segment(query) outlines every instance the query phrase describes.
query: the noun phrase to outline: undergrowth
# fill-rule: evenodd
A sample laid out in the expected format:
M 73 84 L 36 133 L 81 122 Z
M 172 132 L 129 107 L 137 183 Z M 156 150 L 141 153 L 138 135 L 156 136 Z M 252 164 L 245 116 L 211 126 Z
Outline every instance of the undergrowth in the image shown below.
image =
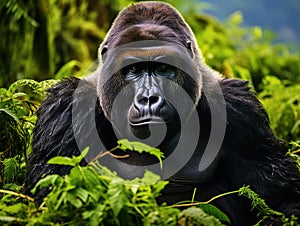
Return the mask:
M 289 219 L 285 217 L 282 213 L 270 209 L 266 203 L 253 191 L 247 185 L 238 190 L 233 191 L 216 196 L 206 202 L 198 202 L 193 200 L 170 206 L 163 204 L 159 205 L 156 200 L 162 190 L 169 182 L 160 180 L 160 177 L 149 171 L 145 171 L 144 177 L 131 180 L 126 180 L 119 177 L 113 172 L 98 163 L 96 158 L 87 166 L 78 165 L 88 152 L 88 147 L 78 156 L 74 156 L 71 158 L 58 156 L 51 159 L 47 164 L 54 164 L 67 165 L 72 167 L 70 173 L 63 177 L 58 175 L 49 175 L 41 179 L 32 190 L 33 194 L 39 189 L 46 187 L 50 188 L 50 193 L 46 196 L 43 203 L 38 206 L 34 201 L 34 199 L 19 192 L 21 186 L 16 186 L 14 191 L 0 189 L 1 196 L 0 205 L 0 220 L 3 224 L 14 225 L 175 225 L 181 226 L 186 225 L 227 225 L 231 223 L 226 215 L 217 208 L 210 204 L 213 200 L 221 198 L 228 195 L 241 195 L 251 199 L 253 208 L 258 209 L 263 219 L 274 216 L 282 218 L 282 225 L 297 225 L 297 219 L 293 217 Z M 161 160 L 163 154 L 159 150 L 137 142 L 131 142 L 127 140 L 120 140 L 117 147 L 126 150 L 141 151 L 153 154 Z M 102 157 L 106 154 L 110 154 L 111 150 L 99 154 L 98 158 Z M 186 209 L 181 210 L 182 206 Z

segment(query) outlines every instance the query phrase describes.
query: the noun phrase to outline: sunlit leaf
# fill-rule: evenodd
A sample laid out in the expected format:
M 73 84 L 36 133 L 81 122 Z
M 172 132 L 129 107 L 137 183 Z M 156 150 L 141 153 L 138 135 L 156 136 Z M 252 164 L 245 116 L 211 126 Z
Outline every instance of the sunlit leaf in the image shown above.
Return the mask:
M 220 221 L 225 222 L 230 224 L 230 221 L 226 214 L 225 214 L 220 210 L 216 207 L 210 204 L 200 204 L 197 206 L 204 210 L 205 213 L 206 211 L 206 213 L 215 217 L 220 220 Z
M 161 168 L 162 168 L 162 158 L 164 158 L 164 153 L 159 150 L 160 149 L 155 148 L 143 143 L 135 141 L 129 141 L 126 139 L 121 139 L 123 140 L 118 140 L 119 148 L 123 150 L 129 150 L 136 151 L 140 153 L 144 152 L 155 156 L 159 159 Z

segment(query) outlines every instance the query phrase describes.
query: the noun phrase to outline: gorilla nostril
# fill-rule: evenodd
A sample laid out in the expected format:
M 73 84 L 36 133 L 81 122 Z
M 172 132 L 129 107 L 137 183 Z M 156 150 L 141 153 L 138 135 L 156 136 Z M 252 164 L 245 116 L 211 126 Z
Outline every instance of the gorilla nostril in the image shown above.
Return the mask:
M 140 96 L 138 96 L 137 99 L 137 103 L 143 105 L 147 105 L 149 100 L 148 101 L 148 97 Z
M 146 106 L 151 107 L 149 106 L 159 105 L 161 101 L 161 98 L 158 96 L 152 96 L 148 97 L 142 96 L 138 96 L 136 100 L 138 101 L 136 103 L 139 105 Z
M 149 104 L 151 105 L 159 102 L 159 97 L 157 96 L 150 96 L 149 99 Z

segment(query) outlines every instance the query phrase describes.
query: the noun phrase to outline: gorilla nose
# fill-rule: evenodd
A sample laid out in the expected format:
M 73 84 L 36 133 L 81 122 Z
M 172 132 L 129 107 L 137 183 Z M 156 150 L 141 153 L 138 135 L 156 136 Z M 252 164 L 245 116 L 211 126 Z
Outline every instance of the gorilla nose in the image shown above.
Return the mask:
M 159 103 L 160 99 L 158 96 L 152 96 L 148 97 L 146 96 L 141 95 L 137 96 L 137 102 L 139 105 L 143 105 L 145 106 L 150 105 L 148 106 L 154 105 L 158 103 Z
M 154 115 L 158 116 L 159 111 L 161 107 L 162 107 L 164 103 L 164 99 L 161 96 L 157 95 L 148 95 L 140 94 L 136 96 L 135 101 L 135 106 L 139 112 L 143 114 L 144 115 L 151 114 L 149 115 Z

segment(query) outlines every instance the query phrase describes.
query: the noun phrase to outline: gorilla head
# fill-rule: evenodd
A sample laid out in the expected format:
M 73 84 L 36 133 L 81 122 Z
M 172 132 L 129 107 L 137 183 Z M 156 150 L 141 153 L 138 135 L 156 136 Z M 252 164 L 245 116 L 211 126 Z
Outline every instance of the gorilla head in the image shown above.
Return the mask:
M 99 49 L 99 59 L 100 65 L 97 71 L 85 80 L 94 86 L 96 83 L 97 95 L 103 114 L 112 126 L 113 132 L 102 132 L 98 130 L 101 140 L 106 148 L 111 148 L 117 139 L 125 138 L 131 140 L 139 141 L 160 149 L 167 157 L 163 163 L 163 171 L 153 170 L 161 175 L 166 179 L 175 174 L 173 179 L 188 181 L 206 181 L 213 175 L 214 169 L 222 152 L 220 147 L 225 133 L 226 115 L 225 103 L 219 83 L 220 77 L 204 64 L 202 57 L 194 36 L 190 28 L 176 10 L 168 4 L 156 2 L 144 2 L 131 5 L 120 13 Z M 102 159 L 102 164 L 114 169 L 113 165 L 117 167 L 119 175 L 131 178 L 143 175 L 144 170 L 137 169 L 133 166 L 147 166 L 157 164 L 158 160 L 154 156 L 132 152 L 128 158 L 118 160 L 113 164 L 106 159 Z M 91 146 L 86 140 L 80 147 Z M 108 141 L 107 136 L 116 137 L 113 142 L 111 137 Z M 129 164 L 121 166 L 121 162 Z M 116 153 L 122 155 L 122 151 Z
M 172 100 L 187 98 L 177 91 L 183 88 L 193 103 L 196 104 L 200 98 L 201 76 L 195 75 L 197 74 L 194 62 L 198 57 L 195 40 L 191 31 L 177 11 L 168 5 L 162 3 L 148 2 L 141 4 L 135 4 L 122 11 L 116 20 L 99 49 L 99 60 L 102 64 L 96 76 L 98 81 L 97 90 L 101 106 L 105 115 L 112 123 L 119 138 L 140 139 L 153 146 L 164 144 L 171 152 L 170 142 L 177 143 L 173 138 L 180 132 L 180 120 L 185 120 L 192 107 L 187 105 L 188 101 L 180 101 L 185 112 L 180 118 Z M 184 67 L 185 71 L 180 70 Z
M 99 49 L 100 60 L 103 64 L 99 77 L 98 90 L 101 106 L 104 111 L 106 116 L 110 118 L 113 101 L 126 85 L 130 83 L 135 84 L 130 88 L 133 90 L 132 97 L 128 92 L 125 99 L 129 99 L 131 105 L 124 114 L 128 113 L 128 123 L 134 130 L 138 129 L 140 131 L 134 135 L 142 137 L 146 136 L 137 128 L 145 125 L 165 123 L 170 124 L 176 113 L 171 104 L 166 101 L 167 96 L 176 95 L 176 88 L 166 81 L 173 81 L 187 92 L 194 103 L 197 103 L 201 94 L 201 77 L 195 66 L 199 64 L 198 51 L 196 47 L 195 39 L 190 29 L 176 10 L 166 4 L 151 2 L 140 4 L 135 4 L 122 11 L 116 20 Z M 184 72 L 180 71 L 183 67 L 186 71 Z M 186 72 L 190 72 L 187 77 Z
M 99 54 L 101 65 L 96 73 L 92 76 L 97 82 L 97 91 L 101 107 L 105 116 L 111 123 L 118 138 L 124 138 L 141 141 L 162 150 L 167 158 L 177 148 L 189 149 L 186 156 L 191 157 L 199 142 L 199 121 L 196 109 L 203 94 L 209 95 L 211 83 L 218 87 L 216 76 L 204 65 L 194 36 L 189 27 L 177 11 L 168 4 L 153 2 L 145 2 L 132 5 L 120 13 L 99 49 Z M 130 157 L 121 161 L 136 165 L 148 165 L 158 161 L 151 155 L 131 153 Z M 198 157 L 193 161 L 193 166 L 184 174 L 197 175 L 189 173 L 199 167 L 201 157 L 204 151 L 202 150 L 197 153 Z M 207 165 L 202 168 L 213 168 L 211 164 L 218 155 L 210 153 L 203 162 Z M 203 125 L 202 136 L 206 136 L 210 129 L 205 130 Z M 219 101 L 215 98 L 214 104 L 225 105 Z M 204 177 L 208 178 L 207 170 Z M 201 84 L 205 80 L 205 87 Z M 203 70 L 207 72 L 202 76 Z M 182 149 L 180 155 L 184 155 Z M 210 119 L 206 118 L 207 124 Z M 93 79 L 87 77 L 88 81 Z M 226 114 L 225 109 L 222 113 Z M 205 139 L 201 141 L 205 143 Z

